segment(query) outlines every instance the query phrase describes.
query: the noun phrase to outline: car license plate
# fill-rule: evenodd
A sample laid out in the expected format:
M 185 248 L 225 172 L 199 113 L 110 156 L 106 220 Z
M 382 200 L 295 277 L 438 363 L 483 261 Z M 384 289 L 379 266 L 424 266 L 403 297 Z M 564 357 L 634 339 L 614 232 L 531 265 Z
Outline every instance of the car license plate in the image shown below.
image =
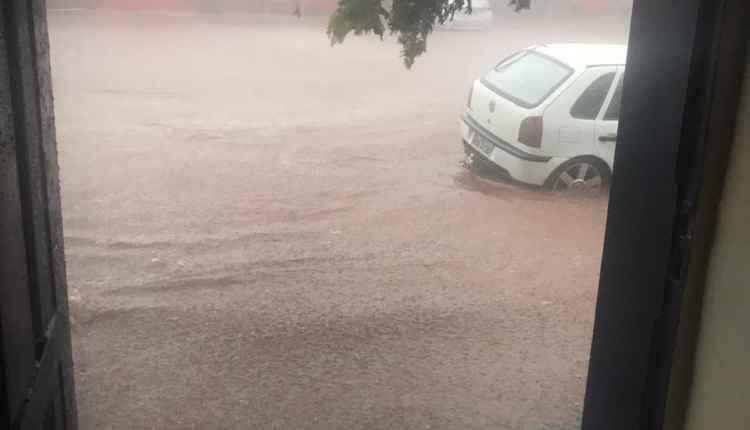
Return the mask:
M 494 148 L 494 145 L 486 138 L 480 134 L 475 132 L 474 137 L 472 142 L 474 146 L 487 156 L 491 155 Z

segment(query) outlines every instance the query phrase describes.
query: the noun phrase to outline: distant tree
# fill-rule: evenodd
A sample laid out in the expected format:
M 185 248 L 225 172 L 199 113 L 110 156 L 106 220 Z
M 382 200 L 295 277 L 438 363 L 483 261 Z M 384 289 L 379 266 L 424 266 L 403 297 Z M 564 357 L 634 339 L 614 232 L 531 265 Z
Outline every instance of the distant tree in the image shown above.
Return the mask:
M 387 31 L 397 37 L 397 41 L 402 45 L 401 55 L 407 68 L 411 68 L 416 58 L 427 50 L 427 38 L 436 25 L 445 23 L 453 19 L 456 13 L 462 12 L 471 14 L 472 8 L 471 0 L 338 0 L 338 7 L 330 18 L 327 30 L 332 45 L 343 42 L 348 34 L 353 33 L 359 35 L 372 33 L 382 38 Z M 531 7 L 531 0 L 509 0 L 509 5 L 517 12 Z

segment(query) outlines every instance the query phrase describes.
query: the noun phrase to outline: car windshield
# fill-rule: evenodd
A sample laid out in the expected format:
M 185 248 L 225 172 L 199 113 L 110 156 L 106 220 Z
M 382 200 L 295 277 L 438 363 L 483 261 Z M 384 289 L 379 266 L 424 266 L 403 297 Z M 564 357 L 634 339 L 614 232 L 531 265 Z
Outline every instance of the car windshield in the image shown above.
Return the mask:
M 501 63 L 486 75 L 483 81 L 490 89 L 502 96 L 524 107 L 533 107 L 539 104 L 572 74 L 572 69 L 550 58 L 531 51 L 526 51 Z

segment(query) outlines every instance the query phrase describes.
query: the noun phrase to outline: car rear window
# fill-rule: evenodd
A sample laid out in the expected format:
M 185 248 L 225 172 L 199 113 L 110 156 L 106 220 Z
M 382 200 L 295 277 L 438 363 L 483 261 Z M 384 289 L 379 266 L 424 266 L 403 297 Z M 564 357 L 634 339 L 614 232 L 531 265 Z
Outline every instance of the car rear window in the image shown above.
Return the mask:
M 482 80 L 485 85 L 499 95 L 523 107 L 530 108 L 540 104 L 572 74 L 573 69 L 551 58 L 532 51 L 525 51 L 502 62 L 486 75 Z

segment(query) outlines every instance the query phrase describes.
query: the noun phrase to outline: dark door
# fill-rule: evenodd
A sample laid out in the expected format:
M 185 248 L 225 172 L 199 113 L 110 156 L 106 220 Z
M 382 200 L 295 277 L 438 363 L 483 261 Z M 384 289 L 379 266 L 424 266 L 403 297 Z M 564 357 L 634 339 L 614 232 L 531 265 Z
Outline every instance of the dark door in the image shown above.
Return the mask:
M 63 250 L 56 146 L 54 125 L 45 9 L 43 0 L 3 0 L 0 12 L 0 429 L 76 429 L 70 337 Z

